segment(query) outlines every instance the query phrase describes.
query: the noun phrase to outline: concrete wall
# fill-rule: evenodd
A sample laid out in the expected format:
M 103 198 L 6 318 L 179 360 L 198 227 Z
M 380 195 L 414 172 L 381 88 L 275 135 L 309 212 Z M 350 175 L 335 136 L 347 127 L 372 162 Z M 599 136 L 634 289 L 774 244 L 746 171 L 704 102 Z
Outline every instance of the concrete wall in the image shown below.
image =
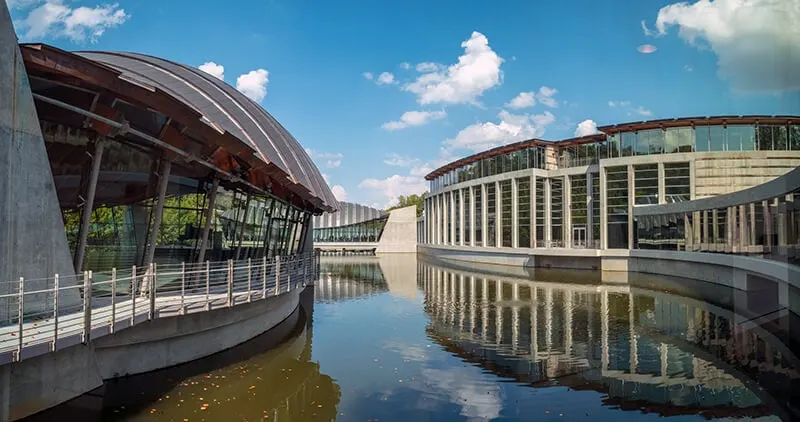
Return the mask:
M 289 293 L 234 307 L 153 320 L 99 339 L 88 345 L 78 345 L 16 363 L 0 366 L 0 406 L 4 397 L 8 407 L 0 410 L 0 421 L 20 419 L 77 397 L 100 386 L 104 379 L 147 372 L 172 366 L 208 356 L 235 346 L 269 330 L 291 315 L 298 306 L 302 289 L 297 289 Z
M 29 280 L 25 290 L 38 290 L 46 287 L 46 279 L 52 280 L 54 274 L 58 273 L 65 279 L 72 279 L 74 272 L 48 157 L 29 83 L 5 1 L 0 1 L 0 295 L 16 289 L 16 283 L 8 284 L 9 280 L 17 280 L 22 276 Z M 49 302 L 43 294 L 41 297 L 27 296 L 25 306 L 27 313 L 39 312 L 47 308 Z M 0 302 L 0 321 L 17 314 L 16 305 Z M 60 303 L 67 307 L 78 302 L 77 290 L 72 295 L 62 294 Z
M 411 206 L 391 211 L 377 248 L 376 253 L 411 253 L 416 252 L 417 239 L 416 226 L 417 217 L 416 214 L 416 206 Z
M 800 165 L 800 154 L 796 151 L 750 151 L 746 152 L 721 152 L 695 153 L 695 182 L 696 196 L 700 198 L 725 194 L 734 192 L 765 183 L 784 174 Z

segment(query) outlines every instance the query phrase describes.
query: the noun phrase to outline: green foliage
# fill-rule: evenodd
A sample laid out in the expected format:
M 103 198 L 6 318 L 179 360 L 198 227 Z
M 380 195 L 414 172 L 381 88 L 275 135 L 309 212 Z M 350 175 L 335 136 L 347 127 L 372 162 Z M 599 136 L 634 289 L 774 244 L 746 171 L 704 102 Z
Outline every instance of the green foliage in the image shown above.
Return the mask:
M 424 204 L 424 201 L 428 194 L 427 191 L 421 195 L 413 194 L 408 196 L 400 195 L 398 199 L 398 205 L 393 206 L 385 210 L 388 212 L 392 210 L 406 207 L 411 206 L 416 206 L 417 210 L 417 217 L 422 216 Z

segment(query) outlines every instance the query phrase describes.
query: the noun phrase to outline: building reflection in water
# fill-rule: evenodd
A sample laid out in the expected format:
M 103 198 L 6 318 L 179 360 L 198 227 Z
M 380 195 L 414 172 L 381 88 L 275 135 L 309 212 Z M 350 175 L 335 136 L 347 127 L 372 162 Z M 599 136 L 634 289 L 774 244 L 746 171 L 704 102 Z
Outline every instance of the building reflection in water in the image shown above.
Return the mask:
M 335 420 L 341 397 L 340 388 L 331 377 L 320 372 L 319 363 L 311 361 L 313 331 L 311 321 L 313 311 L 312 296 L 309 291 L 303 294 L 303 306 L 282 324 L 267 333 L 239 346 L 204 359 L 168 369 L 107 382 L 103 387 L 65 404 L 31 417 L 25 421 L 78 420 L 85 421 L 188 420 L 260 420 L 283 421 L 312 420 Z
M 547 280 L 548 271 L 536 272 L 536 281 L 508 276 L 487 275 L 445 268 L 439 263 L 419 262 L 419 286 L 424 292 L 426 312 L 430 315 L 429 337 L 463 360 L 478 364 L 498 374 L 540 388 L 563 386 L 579 390 L 589 389 L 606 393 L 605 405 L 669 415 L 699 413 L 708 417 L 780 415 L 787 420 L 800 394 L 792 391 L 799 377 L 796 355 L 768 331 L 754 324 L 737 324 L 732 312 L 700 300 L 629 285 L 577 284 Z

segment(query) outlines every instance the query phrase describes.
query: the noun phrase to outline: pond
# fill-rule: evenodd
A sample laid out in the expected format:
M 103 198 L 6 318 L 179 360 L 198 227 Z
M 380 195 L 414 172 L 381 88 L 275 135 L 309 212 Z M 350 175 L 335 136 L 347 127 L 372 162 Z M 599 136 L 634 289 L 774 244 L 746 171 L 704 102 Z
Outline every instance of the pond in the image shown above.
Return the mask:
M 747 311 L 739 292 L 713 285 L 665 277 L 630 275 L 626 283 L 610 283 L 598 272 L 557 270 L 530 270 L 446 263 L 410 254 L 381 257 L 324 257 L 319 279 L 300 310 L 273 331 L 233 349 L 190 364 L 110 382 L 96 391 L 30 419 L 169 421 L 340 420 L 344 421 L 581 420 L 654 419 L 670 415 L 682 419 L 742 418 L 791 419 L 797 413 L 798 359 L 787 328 L 797 324 L 794 314 L 780 311 L 759 319 Z

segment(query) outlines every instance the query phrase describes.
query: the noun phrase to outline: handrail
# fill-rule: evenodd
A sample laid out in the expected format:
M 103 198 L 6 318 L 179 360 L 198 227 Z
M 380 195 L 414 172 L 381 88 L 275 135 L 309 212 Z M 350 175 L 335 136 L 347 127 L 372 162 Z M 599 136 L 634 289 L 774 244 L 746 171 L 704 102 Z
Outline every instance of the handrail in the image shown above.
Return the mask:
M 739 191 L 707 198 L 703 198 L 690 201 L 639 207 L 634 207 L 633 211 L 634 217 L 684 213 L 714 209 L 720 209 L 762 201 L 769 200 L 782 195 L 788 194 L 800 189 L 800 166 L 785 174 L 768 182 Z
M 143 271 L 135 266 L 127 269 L 114 269 L 106 272 L 85 271 L 73 278 L 56 275 L 48 279 L 28 280 L 22 277 L 17 281 L 6 282 L 0 300 L 4 308 L 10 310 L 0 322 L 0 364 L 19 361 L 81 343 L 86 344 L 95 338 L 114 333 L 142 322 L 165 317 L 231 307 L 288 293 L 316 278 L 319 271 L 319 252 L 308 253 L 268 258 L 211 262 L 150 265 Z

